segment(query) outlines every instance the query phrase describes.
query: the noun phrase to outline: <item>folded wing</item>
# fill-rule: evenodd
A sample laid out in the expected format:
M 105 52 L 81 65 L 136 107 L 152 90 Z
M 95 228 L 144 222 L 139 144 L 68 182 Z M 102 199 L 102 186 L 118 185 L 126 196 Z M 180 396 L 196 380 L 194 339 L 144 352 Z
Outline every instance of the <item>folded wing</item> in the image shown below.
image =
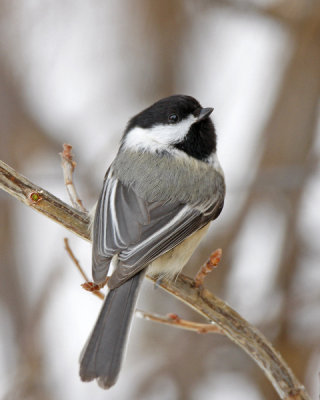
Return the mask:
M 119 286 L 158 257 L 178 245 L 187 237 L 217 217 L 221 211 L 223 204 L 223 195 L 219 193 L 205 205 L 187 204 L 171 201 L 166 203 L 160 202 L 149 203 L 143 199 L 130 187 L 126 186 L 119 180 L 111 176 L 106 179 L 97 206 L 94 223 L 93 246 L 93 277 L 96 283 L 101 282 L 105 280 L 112 257 L 117 255 L 118 261 L 116 269 L 113 273 L 108 285 L 112 288 Z

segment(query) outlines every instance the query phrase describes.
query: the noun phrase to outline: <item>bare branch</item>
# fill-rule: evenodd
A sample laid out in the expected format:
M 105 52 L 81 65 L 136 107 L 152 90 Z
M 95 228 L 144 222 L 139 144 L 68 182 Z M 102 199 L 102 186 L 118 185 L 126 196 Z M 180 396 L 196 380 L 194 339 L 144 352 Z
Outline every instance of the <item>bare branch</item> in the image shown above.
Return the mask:
M 311 400 L 304 387 L 297 379 L 280 355 L 260 332 L 246 321 L 229 306 L 206 289 L 196 288 L 193 280 L 181 274 L 176 280 L 172 281 L 163 278 L 159 285 L 166 291 L 185 303 L 197 312 L 218 325 L 223 333 L 239 346 L 258 364 L 274 387 L 281 399 L 292 400 Z M 89 219 L 85 214 L 73 209 L 46 191 L 30 182 L 4 163 L 0 162 L 0 186 L 10 194 L 26 204 L 58 222 L 85 239 L 90 240 L 88 227 Z M 151 281 L 156 282 L 157 278 L 148 276 Z
M 78 260 L 75 256 L 69 245 L 69 242 L 67 238 L 64 238 L 65 249 L 69 255 L 72 260 L 74 264 L 77 268 L 81 275 L 85 281 L 85 282 L 89 282 L 89 279 L 81 266 Z
M 135 314 L 138 317 L 146 320 L 156 322 L 174 327 L 199 333 L 216 333 L 223 334 L 223 332 L 216 324 L 212 323 L 200 323 L 186 320 L 182 319 L 175 314 L 170 314 L 166 316 L 162 316 L 157 314 L 148 312 L 138 309 L 136 309 Z
M 160 283 L 158 281 L 159 286 L 192 308 L 197 312 L 206 318 L 216 323 L 227 337 L 239 346 L 259 365 L 273 385 L 281 399 L 293 399 L 305 400 L 310 398 L 305 389 L 300 383 L 280 355 L 259 331 L 245 320 L 234 310 L 224 302 L 206 289 L 201 289 L 195 288 L 194 282 L 190 277 L 180 274 L 177 280 L 171 281 L 164 278 Z M 156 283 L 157 278 L 147 275 L 147 278 Z
M 204 280 L 207 275 L 215 268 L 217 267 L 221 259 L 222 255 L 222 250 L 220 249 L 216 249 L 210 256 L 207 262 L 203 265 L 201 267 L 197 273 L 194 279 L 196 288 L 203 286 Z
M 86 213 L 81 212 L 71 207 L 48 192 L 31 182 L 0 160 L 0 188 L 13 196 L 23 203 L 57 222 L 73 232 L 87 240 L 90 240 L 90 233 L 88 228 L 89 222 L 89 218 Z
M 73 182 L 73 174 L 77 163 L 73 160 L 72 147 L 70 144 L 63 144 L 63 151 L 64 152 L 60 153 L 61 158 L 61 162 L 64 178 L 64 180 L 69 197 L 73 207 L 82 212 L 87 212 L 86 208 L 83 205 L 82 201 L 79 196 L 76 190 L 75 186 Z
M 167 316 L 161 316 L 157 314 L 143 311 L 138 309 L 134 312 L 137 316 L 143 319 L 165 324 L 165 325 L 169 325 L 183 329 L 194 331 L 201 333 L 210 333 L 208 332 L 222 333 L 221 329 L 217 325 L 213 324 L 203 323 L 198 323 L 181 319 L 177 314 L 170 314 Z M 104 295 L 100 290 L 100 286 L 90 282 L 86 274 L 80 264 L 78 260 L 75 256 L 70 246 L 67 238 L 64 238 L 65 248 L 71 259 L 77 268 L 81 275 L 85 281 L 85 283 L 81 285 L 85 290 L 90 292 L 98 297 L 102 300 L 106 297 Z
M 78 260 L 75 256 L 69 245 L 68 239 L 64 237 L 65 249 L 70 257 L 77 268 L 81 275 L 84 279 L 86 283 L 81 285 L 84 289 L 92 293 L 98 297 L 102 300 L 103 300 L 105 296 L 101 291 L 100 293 L 100 287 L 91 283 L 89 280 L 86 274 L 80 264 Z

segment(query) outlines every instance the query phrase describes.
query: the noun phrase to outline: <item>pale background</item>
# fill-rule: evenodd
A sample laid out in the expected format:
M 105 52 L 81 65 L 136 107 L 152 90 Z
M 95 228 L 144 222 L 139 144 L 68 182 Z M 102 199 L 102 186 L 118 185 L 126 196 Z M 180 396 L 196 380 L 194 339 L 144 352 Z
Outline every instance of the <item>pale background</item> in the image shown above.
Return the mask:
M 226 175 L 227 193 L 225 209 L 184 272 L 192 275 L 215 247 L 222 247 L 224 254 L 220 267 L 206 280 L 206 285 L 255 325 L 271 340 L 316 400 L 319 394 L 320 346 L 320 212 L 319 154 L 320 150 L 320 4 L 318 0 L 213 0 L 209 1 L 147 0 L 0 0 L 0 158 L 38 184 L 67 201 L 58 154 L 64 142 L 72 144 L 77 161 L 76 182 L 83 201 L 89 209 L 96 201 L 105 171 L 116 153 L 120 137 L 128 119 L 159 98 L 176 93 L 191 94 L 206 107 L 215 107 L 213 117 L 218 133 L 218 154 Z M 77 256 L 90 274 L 90 245 L 0 191 L 0 269 L 0 399 L 111 399 L 190 400 L 225 399 L 250 400 L 277 399 L 276 394 L 258 367 L 239 349 L 224 337 L 190 333 L 136 319 L 130 339 L 128 353 L 117 385 L 107 393 L 93 383 L 82 383 L 78 376 L 78 356 L 99 311 L 100 301 L 80 288 L 82 280 L 63 249 L 63 238 L 68 237 Z M 175 312 L 186 318 L 199 319 L 189 310 L 145 281 L 139 304 L 141 308 L 162 313 Z

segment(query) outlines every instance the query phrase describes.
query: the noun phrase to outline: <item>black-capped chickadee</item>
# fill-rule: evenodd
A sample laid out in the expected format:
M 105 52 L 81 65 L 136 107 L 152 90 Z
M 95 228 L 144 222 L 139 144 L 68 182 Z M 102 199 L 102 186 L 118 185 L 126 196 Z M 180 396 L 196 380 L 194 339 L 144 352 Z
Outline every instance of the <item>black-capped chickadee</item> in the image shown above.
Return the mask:
M 106 174 L 100 196 L 95 209 L 92 233 L 93 246 L 92 257 L 92 271 L 94 282 L 100 284 L 105 281 L 111 262 L 114 269 L 108 282 L 109 291 L 95 326 L 81 355 L 80 366 L 80 376 L 83 381 L 90 381 L 96 378 L 101 387 L 108 388 L 114 385 L 118 376 L 139 289 L 145 273 L 169 277 L 175 277 L 187 262 L 207 230 L 211 221 L 218 217 L 223 207 L 225 192 L 224 175 L 216 155 L 216 135 L 214 125 L 209 117 L 213 108 L 204 108 L 192 97 L 184 95 L 175 95 L 160 100 L 132 118 L 129 122 L 122 138 L 118 153 Z

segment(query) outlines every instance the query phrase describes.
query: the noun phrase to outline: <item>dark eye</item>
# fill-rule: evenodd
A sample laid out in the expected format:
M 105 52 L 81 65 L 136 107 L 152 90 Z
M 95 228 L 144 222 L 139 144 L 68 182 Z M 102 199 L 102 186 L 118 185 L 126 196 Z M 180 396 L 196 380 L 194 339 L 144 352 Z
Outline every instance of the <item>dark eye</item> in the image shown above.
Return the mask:
M 177 114 L 173 113 L 169 115 L 168 118 L 168 122 L 171 124 L 177 123 L 179 120 L 179 118 Z

